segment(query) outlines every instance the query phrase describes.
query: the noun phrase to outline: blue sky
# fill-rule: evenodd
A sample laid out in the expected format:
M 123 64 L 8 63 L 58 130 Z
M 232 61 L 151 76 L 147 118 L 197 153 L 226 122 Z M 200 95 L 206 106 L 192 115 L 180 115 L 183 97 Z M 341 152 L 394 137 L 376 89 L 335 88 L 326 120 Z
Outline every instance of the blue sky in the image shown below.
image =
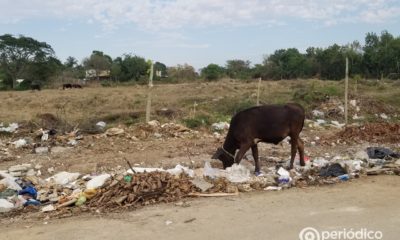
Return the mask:
M 250 60 L 253 64 L 262 62 L 263 56 L 281 48 L 297 47 L 302 52 L 309 46 L 326 47 L 334 43 L 345 44 L 357 39 L 363 44 L 366 32 L 380 32 L 385 29 L 396 36 L 400 36 L 400 0 L 227 0 L 43 0 L 0 0 L 0 34 L 10 33 L 15 35 L 22 34 L 50 44 L 55 51 L 58 58 L 63 61 L 69 56 L 74 56 L 80 61 L 94 50 L 100 50 L 114 58 L 125 53 L 130 53 L 164 63 L 170 66 L 187 63 L 198 69 L 210 63 L 225 64 L 226 60 L 235 59 Z

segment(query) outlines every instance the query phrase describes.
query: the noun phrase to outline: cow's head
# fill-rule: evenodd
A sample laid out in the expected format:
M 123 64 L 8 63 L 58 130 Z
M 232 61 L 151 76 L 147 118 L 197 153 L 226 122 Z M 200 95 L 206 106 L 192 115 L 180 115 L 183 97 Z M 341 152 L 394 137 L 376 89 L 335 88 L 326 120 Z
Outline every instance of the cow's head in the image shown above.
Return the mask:
M 234 159 L 233 155 L 232 155 L 228 153 L 223 149 L 221 147 L 217 149 L 217 150 L 212 157 L 212 159 L 217 159 L 221 160 L 223 164 L 223 168 L 231 167 L 234 163 Z

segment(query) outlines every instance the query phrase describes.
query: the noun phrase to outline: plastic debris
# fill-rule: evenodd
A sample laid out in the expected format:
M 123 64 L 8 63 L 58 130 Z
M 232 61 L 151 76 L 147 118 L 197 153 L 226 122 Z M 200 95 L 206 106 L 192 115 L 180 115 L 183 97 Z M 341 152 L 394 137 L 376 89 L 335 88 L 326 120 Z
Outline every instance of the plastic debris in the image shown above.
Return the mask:
M 7 212 L 13 209 L 14 208 L 14 204 L 10 202 L 5 199 L 0 199 L 0 212 Z
M 80 175 L 79 173 L 71 173 L 67 172 L 63 171 L 65 172 L 60 172 L 51 177 L 45 180 L 48 181 L 53 181 L 57 184 L 62 185 L 67 185 L 67 184 L 72 182 L 76 180 Z
M 348 174 L 344 174 L 339 176 L 338 175 L 338 179 L 340 179 L 342 181 L 346 181 L 350 179 L 349 175 Z
M 227 178 L 230 182 L 237 183 L 245 182 L 249 180 L 250 178 L 250 170 L 243 166 L 243 165 L 234 164 L 230 167 L 226 168 Z
M 49 152 L 49 148 L 47 147 L 39 147 L 35 148 L 35 153 L 38 154 L 44 154 Z
M 103 175 L 96 176 L 94 177 L 86 183 L 86 188 L 89 189 L 96 189 L 103 186 L 104 184 L 111 176 L 110 174 L 101 174 Z
M 6 132 L 11 133 L 15 132 L 18 128 L 19 127 L 18 123 L 12 123 L 7 127 L 3 127 L 3 124 L 0 124 L 0 132 Z
M 337 177 L 343 175 L 347 173 L 345 169 L 338 163 L 334 163 L 334 164 L 329 165 L 322 168 L 321 167 L 320 174 L 318 175 L 325 177 Z
M 211 126 L 211 128 L 215 131 L 217 131 L 228 130 L 230 126 L 230 124 L 226 122 L 220 122 L 216 123 L 213 123 Z
M 103 129 L 106 127 L 106 123 L 104 121 L 100 121 L 96 123 L 96 127 L 102 130 Z
M 367 150 L 368 157 L 374 159 L 383 159 L 388 157 L 391 158 L 400 158 L 400 153 L 396 153 L 391 150 L 387 148 L 379 147 L 368 147 Z
M 48 212 L 56 210 L 56 207 L 55 209 L 54 205 L 51 204 L 43 207 L 42 207 L 41 211 L 44 212 Z
M 27 141 L 25 139 L 21 139 L 17 140 L 11 143 L 15 145 L 15 148 L 19 148 L 23 147 L 27 145 Z
M 178 175 L 182 173 L 186 173 L 187 174 L 191 177 L 195 176 L 194 175 L 194 171 L 190 169 L 187 167 L 182 166 L 182 165 L 179 164 L 174 167 L 176 168 L 165 170 L 169 173 L 174 175 Z
M 264 190 L 271 191 L 278 191 L 282 190 L 282 187 L 274 186 L 269 186 L 265 188 L 264 189 Z
M 313 110 L 312 113 L 313 116 L 316 117 L 324 117 L 324 113 L 321 111 L 317 110 Z

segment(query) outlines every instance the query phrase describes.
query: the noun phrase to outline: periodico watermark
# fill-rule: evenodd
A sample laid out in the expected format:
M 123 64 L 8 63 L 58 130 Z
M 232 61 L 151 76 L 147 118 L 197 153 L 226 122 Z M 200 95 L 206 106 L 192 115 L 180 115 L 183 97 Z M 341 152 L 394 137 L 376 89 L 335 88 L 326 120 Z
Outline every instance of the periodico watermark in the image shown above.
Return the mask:
M 306 227 L 300 231 L 299 236 L 299 240 L 378 240 L 383 239 L 383 231 L 378 231 L 370 230 L 366 228 L 361 228 L 357 229 L 351 228 L 347 229 L 347 228 L 332 230 L 319 230 L 315 228 L 311 227 Z

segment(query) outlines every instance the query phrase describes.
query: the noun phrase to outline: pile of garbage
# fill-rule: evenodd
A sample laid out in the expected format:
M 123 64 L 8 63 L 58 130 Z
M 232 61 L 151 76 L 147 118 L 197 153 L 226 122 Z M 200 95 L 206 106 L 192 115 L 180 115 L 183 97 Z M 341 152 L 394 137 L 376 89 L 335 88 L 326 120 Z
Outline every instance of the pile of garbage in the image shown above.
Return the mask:
M 140 139 L 146 139 L 151 137 L 156 138 L 166 138 L 170 137 L 175 138 L 181 138 L 185 136 L 192 135 L 194 135 L 198 133 L 197 131 L 194 131 L 182 125 L 175 123 L 168 123 L 162 124 L 158 121 L 156 120 L 152 120 L 145 124 L 137 124 L 135 127 L 134 132 L 137 133 L 135 137 L 139 138 Z
M 176 201 L 188 195 L 188 194 L 196 191 L 196 187 L 190 182 L 191 178 L 186 174 L 182 173 L 178 175 L 173 175 L 164 171 L 153 171 L 155 172 L 150 172 L 122 175 L 118 176 L 113 180 L 109 182 L 106 186 L 99 190 L 91 200 L 88 206 L 100 209 L 108 208 L 108 209 L 120 206 L 130 207 L 134 207 L 164 202 L 169 202 Z
M 210 161 L 206 161 L 203 168 L 192 169 L 179 165 L 171 169 L 132 167 L 128 162 L 129 170 L 97 175 L 82 175 L 78 173 L 60 172 L 46 179 L 40 178 L 38 171 L 29 164 L 18 165 L 11 167 L 6 171 L 0 171 L 0 212 L 17 211 L 25 207 L 30 206 L 44 212 L 62 213 L 64 209 L 72 209 L 83 206 L 89 210 L 106 212 L 121 208 L 136 208 L 142 206 L 164 202 L 172 202 L 188 197 L 233 196 L 241 192 L 247 192 L 256 190 L 277 191 L 287 188 L 296 187 L 302 188 L 317 185 L 332 184 L 357 178 L 363 175 L 389 174 L 394 175 L 400 175 L 400 154 L 386 148 L 376 147 L 371 147 L 358 152 L 353 157 L 335 157 L 328 159 L 321 157 L 307 160 L 304 167 L 299 167 L 299 161 L 295 160 L 295 168 L 287 171 L 284 165 L 266 166 L 262 168 L 262 173 L 256 176 L 252 174 L 254 166 L 244 159 L 240 165 L 235 164 L 229 168 L 223 169 L 211 167 Z
M 367 123 L 361 126 L 351 126 L 347 127 L 338 133 L 337 133 L 335 137 L 344 140 L 352 140 L 358 142 L 364 141 L 369 142 L 378 142 L 382 143 L 383 142 L 396 143 L 400 141 L 400 124 L 396 123 Z

